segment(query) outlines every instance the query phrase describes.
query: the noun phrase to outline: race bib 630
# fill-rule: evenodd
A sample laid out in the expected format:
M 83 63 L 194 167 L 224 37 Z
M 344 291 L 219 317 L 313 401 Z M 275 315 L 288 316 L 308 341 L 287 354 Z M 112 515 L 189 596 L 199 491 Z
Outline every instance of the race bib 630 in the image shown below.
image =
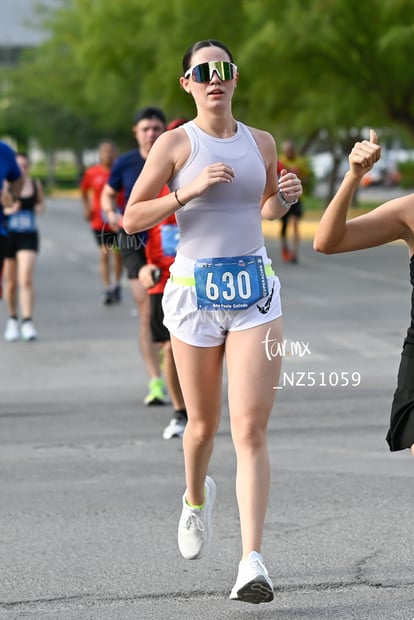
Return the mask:
M 203 258 L 196 261 L 194 271 L 198 308 L 212 310 L 242 310 L 247 308 L 268 295 L 268 287 L 264 264 L 261 256 L 250 256 L 223 257 L 213 258 Z

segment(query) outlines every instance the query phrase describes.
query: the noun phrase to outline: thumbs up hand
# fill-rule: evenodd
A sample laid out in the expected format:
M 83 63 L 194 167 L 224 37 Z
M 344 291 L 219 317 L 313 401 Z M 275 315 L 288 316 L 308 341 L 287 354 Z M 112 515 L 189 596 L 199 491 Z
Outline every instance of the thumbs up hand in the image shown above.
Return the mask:
M 381 148 L 378 142 L 378 138 L 375 130 L 370 129 L 370 139 L 359 142 L 356 142 L 348 158 L 350 167 L 350 173 L 360 180 L 367 172 L 371 170 L 374 164 L 380 159 L 381 153 Z

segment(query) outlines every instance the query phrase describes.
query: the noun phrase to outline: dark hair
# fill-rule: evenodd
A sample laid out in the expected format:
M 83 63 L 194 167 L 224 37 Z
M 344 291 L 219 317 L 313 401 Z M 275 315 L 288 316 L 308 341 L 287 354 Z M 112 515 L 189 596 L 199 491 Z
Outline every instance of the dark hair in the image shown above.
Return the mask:
M 135 113 L 134 119 L 134 124 L 136 124 L 142 120 L 153 119 L 158 119 L 166 126 L 167 123 L 166 118 L 162 110 L 156 107 L 145 107 Z
M 184 73 L 190 68 L 191 64 L 191 59 L 192 55 L 200 49 L 207 47 L 218 47 L 225 51 L 229 58 L 230 62 L 234 62 L 233 56 L 228 48 L 222 43 L 214 39 L 205 39 L 207 40 L 202 40 L 195 43 L 187 50 L 183 57 L 182 64 Z

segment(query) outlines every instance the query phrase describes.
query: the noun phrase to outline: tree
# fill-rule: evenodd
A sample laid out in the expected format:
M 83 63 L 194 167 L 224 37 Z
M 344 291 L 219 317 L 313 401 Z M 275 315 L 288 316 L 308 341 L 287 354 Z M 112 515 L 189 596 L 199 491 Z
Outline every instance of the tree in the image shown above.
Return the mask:
M 280 139 L 291 136 L 306 149 L 318 138 L 322 129 L 333 151 L 339 154 L 347 150 L 363 126 L 395 128 L 414 138 L 414 89 L 406 61 L 414 53 L 414 0 L 371 0 L 367 3 L 355 0 L 199 0 L 196 8 L 191 0 L 178 0 L 168 3 L 145 0 L 70 0 L 62 0 L 57 9 L 43 16 L 43 22 L 50 35 L 49 39 L 29 56 L 16 71 L 15 92 L 16 98 L 60 109 L 78 124 L 86 138 L 100 133 L 118 137 L 121 145 L 127 142 L 135 109 L 145 105 L 158 105 L 164 108 L 168 116 L 193 116 L 193 101 L 179 88 L 180 60 L 185 49 L 196 40 L 210 37 L 222 40 L 232 49 L 240 71 L 239 87 L 234 102 L 235 114 L 246 122 L 270 130 Z

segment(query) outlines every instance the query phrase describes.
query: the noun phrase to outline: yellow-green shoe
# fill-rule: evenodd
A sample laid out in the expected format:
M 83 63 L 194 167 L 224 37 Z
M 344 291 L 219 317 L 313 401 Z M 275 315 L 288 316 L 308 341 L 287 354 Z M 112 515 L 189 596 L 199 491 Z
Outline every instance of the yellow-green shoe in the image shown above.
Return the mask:
M 162 378 L 155 378 L 150 381 L 149 386 L 149 394 L 145 397 L 144 402 L 147 406 L 166 405 L 166 389 L 165 384 Z

